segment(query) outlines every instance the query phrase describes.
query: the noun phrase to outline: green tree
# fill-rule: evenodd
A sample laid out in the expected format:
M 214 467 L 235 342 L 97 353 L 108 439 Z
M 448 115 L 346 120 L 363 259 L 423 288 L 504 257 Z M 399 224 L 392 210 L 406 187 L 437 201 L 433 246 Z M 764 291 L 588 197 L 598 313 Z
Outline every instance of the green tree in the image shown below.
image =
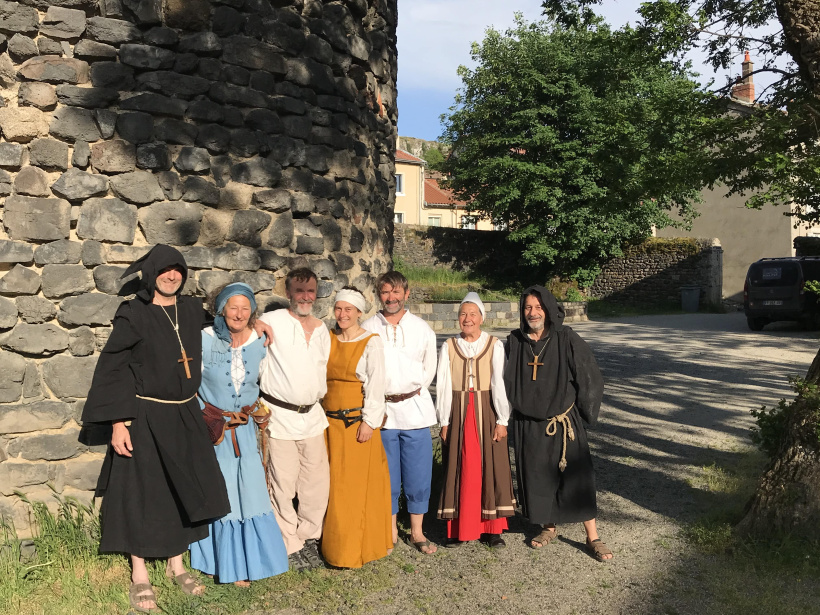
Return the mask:
M 712 126 L 708 164 L 704 165 L 708 183 L 724 182 L 729 192 L 746 195 L 748 207 L 762 207 L 768 203 L 791 204 L 798 219 L 820 224 L 820 36 L 820 1 L 811 0 L 655 0 L 643 4 L 640 10 L 643 19 L 636 29 L 648 43 L 661 50 L 666 58 L 679 58 L 695 47 L 706 52 L 712 66 L 726 68 L 744 49 L 752 49 L 759 62 L 758 72 L 772 72 L 778 77 L 745 114 L 727 114 Z M 804 378 L 796 381 L 797 398 L 770 411 L 755 411 L 759 437 L 773 457 L 737 529 L 754 535 L 791 534 L 805 540 L 820 540 L 820 365 L 819 351 Z M 602 0 L 547 0 L 544 4 L 547 14 L 560 23 L 577 25 L 596 21 L 591 6 Z M 715 90 L 726 94 L 734 83 L 730 81 Z
M 620 254 L 623 244 L 640 241 L 651 234 L 652 224 L 661 227 L 676 224 L 670 215 L 673 211 L 685 222 L 692 218 L 702 185 L 695 171 L 705 158 L 700 145 L 711 114 L 717 110 L 711 98 L 700 90 L 688 66 L 667 61 L 631 28 L 614 31 L 598 18 L 565 27 L 554 22 L 526 23 L 519 16 L 516 27 L 503 34 L 491 29 L 471 51 L 476 69 L 458 68 L 463 84 L 449 113 L 444 118 L 444 140 L 454 147 L 442 169 L 453 176 L 449 186 L 477 212 L 508 224 L 512 240 L 522 243 L 523 258 L 531 264 L 551 265 L 554 272 L 571 277 L 586 285 L 592 282 L 602 263 Z
M 437 170 L 441 169 L 445 159 L 441 150 L 436 147 L 430 147 L 423 155 L 424 160 L 427 162 L 430 169 Z

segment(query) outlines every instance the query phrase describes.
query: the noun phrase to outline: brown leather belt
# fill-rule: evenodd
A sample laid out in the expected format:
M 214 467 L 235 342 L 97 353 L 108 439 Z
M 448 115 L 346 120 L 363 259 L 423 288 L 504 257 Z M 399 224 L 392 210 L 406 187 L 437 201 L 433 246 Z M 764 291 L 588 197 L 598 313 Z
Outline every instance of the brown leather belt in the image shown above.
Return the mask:
M 208 402 L 204 402 L 203 417 L 214 445 L 221 443 L 226 431 L 230 433 L 236 458 L 241 456 L 235 433 L 237 427 L 247 424 L 251 418 L 255 421 L 260 431 L 264 433 L 270 418 L 270 410 L 259 405 L 258 401 L 251 405 L 242 407 L 239 412 L 226 412 Z M 266 438 L 262 437 L 262 453 L 263 465 L 265 464 L 266 450 Z
M 285 402 L 260 391 L 260 396 L 266 401 L 279 407 L 302 414 L 308 413 L 314 406 L 316 402 L 304 405 L 297 405 Z
M 403 394 L 389 395 L 385 395 L 385 401 L 393 403 L 404 401 L 413 397 L 420 394 L 421 388 L 409 393 Z

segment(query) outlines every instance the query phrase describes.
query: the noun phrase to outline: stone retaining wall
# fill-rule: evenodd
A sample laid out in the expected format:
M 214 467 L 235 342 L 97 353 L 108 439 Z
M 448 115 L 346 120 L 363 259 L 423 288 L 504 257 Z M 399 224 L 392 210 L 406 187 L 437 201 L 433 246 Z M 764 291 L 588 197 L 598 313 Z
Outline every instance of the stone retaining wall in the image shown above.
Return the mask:
M 607 297 L 620 302 L 647 305 L 680 301 L 680 287 L 694 285 L 700 288 L 700 305 L 719 304 L 722 299 L 722 249 L 717 239 L 652 239 L 628 249 L 623 257 L 614 259 L 605 265 L 592 286 L 585 290 L 589 296 L 597 298 Z M 519 265 L 520 254 L 514 244 L 506 242 L 507 233 L 503 231 L 483 231 L 396 224 L 395 229 L 394 255 L 406 265 L 414 267 L 443 267 L 458 270 L 471 270 L 495 283 L 508 284 L 513 280 L 525 285 L 532 283 L 544 283 L 545 273 Z M 419 301 L 423 298 L 417 292 L 410 296 Z
M 460 303 L 419 303 L 407 305 L 408 310 L 426 321 L 436 333 L 442 333 L 459 331 L 458 318 Z M 483 325 L 484 329 L 513 329 L 520 327 L 520 314 L 518 302 L 484 302 L 486 315 Z M 565 323 L 587 321 L 587 304 L 583 302 L 562 302 L 565 312 Z
M 118 279 L 125 268 L 157 242 L 180 246 L 191 268 L 185 293 L 202 296 L 227 281 L 242 280 L 252 285 L 263 308 L 283 302 L 283 276 L 294 266 L 310 264 L 319 276 L 319 315 L 328 316 L 334 291 L 351 282 L 371 293 L 372 280 L 390 265 L 396 130 L 396 0 L 0 0 L 0 332 L 0 512 L 25 533 L 28 513 L 13 491 L 53 503 L 49 484 L 61 495 L 90 499 L 106 438 L 90 437 L 79 443 L 81 411 L 98 355 L 109 334 L 113 313 L 135 283 Z
M 593 297 L 610 299 L 621 303 L 643 305 L 675 303 L 679 305 L 681 300 L 681 287 L 696 286 L 700 288 L 699 302 L 702 307 L 719 304 L 722 299 L 722 261 L 723 251 L 717 239 L 651 239 L 645 243 L 628 250 L 624 257 L 614 259 L 605 265 L 601 273 L 587 292 Z

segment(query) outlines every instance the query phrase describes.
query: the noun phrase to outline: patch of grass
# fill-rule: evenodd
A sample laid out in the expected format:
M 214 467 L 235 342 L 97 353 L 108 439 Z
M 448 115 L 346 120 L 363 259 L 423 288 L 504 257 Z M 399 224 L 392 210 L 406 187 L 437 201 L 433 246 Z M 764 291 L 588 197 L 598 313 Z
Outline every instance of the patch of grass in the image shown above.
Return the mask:
M 55 494 L 58 504 L 57 512 L 53 514 L 43 502 L 30 502 L 20 495 L 31 507 L 34 525 L 36 554 L 30 562 L 21 557 L 21 545 L 10 522 L 0 521 L 0 612 L 18 615 L 93 615 L 128 612 L 128 588 L 130 581 L 130 568 L 125 556 L 99 554 L 99 515 L 96 509 L 69 498 L 60 498 Z M 215 584 L 211 578 L 194 573 L 207 588 L 203 596 L 186 596 L 164 576 L 165 560 L 148 561 L 150 580 L 156 591 L 159 605 L 165 615 L 236 615 L 240 613 L 263 613 L 290 608 L 313 613 L 335 612 L 340 605 L 345 605 L 354 612 L 365 608 L 369 594 L 394 586 L 396 576 L 403 573 L 397 560 L 388 558 L 369 564 L 357 571 L 319 570 L 303 573 L 288 573 L 252 583 L 249 588 L 240 588 L 230 584 Z M 185 566 L 190 565 L 186 554 Z
M 475 275 L 468 271 L 457 271 L 444 267 L 427 267 L 415 266 L 404 263 L 400 258 L 394 258 L 394 269 L 404 275 L 412 285 L 466 284 L 471 283 L 481 285 L 485 285 L 485 280 L 481 277 Z
M 405 264 L 400 258 L 394 256 L 394 269 L 402 273 L 409 281 L 411 288 L 423 289 L 433 302 L 461 301 L 468 292 L 477 292 L 483 301 L 517 301 L 520 295 L 521 289 L 517 288 L 492 288 L 490 282 L 482 276 L 470 271 L 456 271 L 446 267 L 422 267 Z
M 679 610 L 682 604 L 697 605 L 697 612 L 706 615 L 801 615 L 820 612 L 820 544 L 809 544 L 797 537 L 774 538 L 765 536 L 737 536 L 733 528 L 742 517 L 745 504 L 754 490 L 765 463 L 765 457 L 757 450 L 749 448 L 739 452 L 736 461 L 729 464 L 708 463 L 689 484 L 700 491 L 698 498 L 705 505 L 703 515 L 682 529 L 683 545 L 691 547 L 691 551 L 677 569 L 672 570 L 661 586 L 659 598 L 664 605 L 662 612 L 691 612 L 687 609 Z

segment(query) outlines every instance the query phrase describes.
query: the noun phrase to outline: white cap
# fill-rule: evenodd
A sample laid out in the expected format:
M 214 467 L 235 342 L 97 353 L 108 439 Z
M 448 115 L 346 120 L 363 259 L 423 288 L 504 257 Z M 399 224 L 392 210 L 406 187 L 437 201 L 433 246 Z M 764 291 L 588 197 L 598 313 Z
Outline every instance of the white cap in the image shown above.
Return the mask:
M 482 319 L 485 319 L 486 315 L 484 305 L 479 296 L 476 292 L 468 292 L 460 304 L 462 305 L 465 303 L 471 303 L 475 304 L 478 308 L 482 316 Z

